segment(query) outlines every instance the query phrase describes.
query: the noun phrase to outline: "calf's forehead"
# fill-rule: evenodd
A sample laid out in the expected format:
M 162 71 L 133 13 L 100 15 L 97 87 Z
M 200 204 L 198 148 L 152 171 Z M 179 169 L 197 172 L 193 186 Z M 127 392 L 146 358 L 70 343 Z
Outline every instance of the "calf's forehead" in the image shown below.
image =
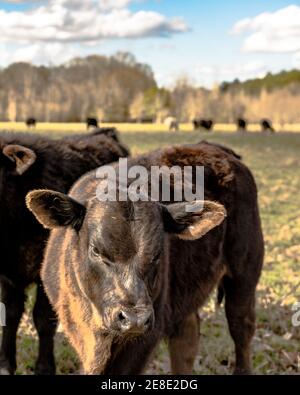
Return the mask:
M 140 258 L 145 258 L 152 256 L 157 250 L 162 248 L 163 238 L 163 228 L 159 206 L 155 203 L 149 202 L 99 202 L 96 198 L 88 204 L 87 221 L 87 225 L 89 237 L 92 242 L 103 249 L 102 253 L 114 256 L 109 258 L 111 258 L 123 261 L 130 260 L 137 256 Z

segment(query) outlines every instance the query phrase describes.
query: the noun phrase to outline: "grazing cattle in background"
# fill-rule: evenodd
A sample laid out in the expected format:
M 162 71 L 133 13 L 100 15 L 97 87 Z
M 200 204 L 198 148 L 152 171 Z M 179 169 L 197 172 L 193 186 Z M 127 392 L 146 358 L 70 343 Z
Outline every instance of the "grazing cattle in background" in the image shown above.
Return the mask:
M 247 127 L 248 123 L 245 119 L 239 118 L 237 120 L 237 131 L 240 132 L 245 132 L 247 131 Z
M 179 131 L 179 124 L 177 120 L 173 120 L 170 124 L 169 129 L 170 132 L 174 131 L 175 132 Z
M 35 128 L 37 123 L 36 119 L 31 117 L 32 118 L 28 118 L 26 121 L 26 126 L 29 128 Z
M 211 131 L 213 128 L 213 122 L 212 120 L 198 119 L 194 119 L 193 122 L 194 130 L 204 129 L 208 131 Z
M 153 117 L 141 117 L 139 120 L 140 123 L 145 124 L 153 124 L 155 122 L 155 118 Z
M 28 211 L 25 204 L 25 196 L 30 190 L 46 186 L 67 193 L 72 184 L 83 174 L 96 167 L 116 160 L 120 157 L 128 154 L 126 148 L 109 137 L 94 135 L 76 136 L 58 140 L 43 138 L 28 134 L 0 133 L 0 216 L 1 220 L 0 233 L 1 260 L 0 271 L 2 301 L 6 307 L 6 326 L 2 328 L 3 333 L 0 354 L 0 374 L 13 374 L 16 368 L 16 334 L 24 309 L 25 291 L 28 285 L 37 283 L 37 297 L 33 311 L 33 318 L 39 337 L 39 354 L 35 369 L 35 374 L 52 374 L 56 371 L 53 354 L 53 338 L 56 326 L 56 319 L 42 286 L 39 273 L 48 232 L 44 229 Z M 51 207 L 55 210 L 55 204 Z
M 257 190 L 252 174 L 230 149 L 225 149 L 205 142 L 200 144 L 171 147 L 128 160 L 128 168 L 137 165 L 143 166 L 149 172 L 152 165 L 166 167 L 205 166 L 205 201 L 194 201 L 192 211 L 187 211 L 187 202 L 145 201 L 114 201 L 102 202 L 96 198 L 96 192 L 106 180 L 97 181 L 95 172 L 91 172 L 81 178 L 73 187 L 69 195 L 47 190 L 33 191 L 27 195 L 27 204 L 45 228 L 53 229 L 48 242 L 42 270 L 42 278 L 46 291 L 67 336 L 79 355 L 86 373 L 93 374 L 138 374 L 143 372 L 148 361 L 158 343 L 164 338 L 168 339 L 173 374 L 191 374 L 200 336 L 197 309 L 202 306 L 215 287 L 219 285 L 219 295 L 225 294 L 225 307 L 230 333 L 235 344 L 236 359 L 235 374 L 245 374 L 250 372 L 250 344 L 255 328 L 255 290 L 261 272 L 264 248 L 257 199 Z
M 98 121 L 97 119 L 92 117 L 88 117 L 86 121 L 87 127 L 87 129 L 92 128 L 98 128 L 99 126 Z
M 170 132 L 174 131 L 175 132 L 179 131 L 179 124 L 178 120 L 174 117 L 169 117 L 165 119 L 164 123 L 168 128 Z
M 261 121 L 261 125 L 262 133 L 275 133 L 275 131 L 270 120 L 264 119 L 262 120 Z

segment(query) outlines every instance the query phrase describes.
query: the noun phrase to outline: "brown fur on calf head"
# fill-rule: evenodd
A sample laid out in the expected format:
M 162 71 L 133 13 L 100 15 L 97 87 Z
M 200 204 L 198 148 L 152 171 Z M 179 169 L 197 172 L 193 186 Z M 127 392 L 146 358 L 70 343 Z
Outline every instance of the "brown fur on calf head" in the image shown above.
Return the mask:
M 92 199 L 84 206 L 67 196 L 51 191 L 32 191 L 27 197 L 27 205 L 44 226 L 55 228 L 69 226 L 68 236 L 64 248 L 68 258 L 68 264 L 59 275 L 64 278 L 63 272 L 69 270 L 62 288 L 70 288 L 68 293 L 80 292 L 76 296 L 77 301 L 73 301 L 73 310 L 81 311 L 90 312 L 84 319 L 89 327 L 93 338 L 98 335 L 109 336 L 113 339 L 128 338 L 142 335 L 154 327 L 154 305 L 162 290 L 162 283 L 168 270 L 166 257 L 167 251 L 167 239 L 170 234 L 185 240 L 194 240 L 199 238 L 222 222 L 226 215 L 226 211 L 222 205 L 214 202 L 194 202 L 192 212 L 186 212 L 187 203 L 177 203 L 166 206 L 153 202 L 100 202 L 96 199 Z M 82 225 L 74 231 L 74 222 L 77 218 Z M 70 335 L 74 337 L 80 328 L 76 327 Z M 90 305 L 84 307 L 81 300 L 89 301 Z M 65 310 L 63 315 L 73 315 Z M 82 333 L 82 342 L 87 341 Z M 81 345 L 82 350 L 88 346 Z M 76 308 L 74 303 L 82 307 Z M 67 279 L 72 277 L 72 283 Z M 87 355 L 81 351 L 80 355 Z

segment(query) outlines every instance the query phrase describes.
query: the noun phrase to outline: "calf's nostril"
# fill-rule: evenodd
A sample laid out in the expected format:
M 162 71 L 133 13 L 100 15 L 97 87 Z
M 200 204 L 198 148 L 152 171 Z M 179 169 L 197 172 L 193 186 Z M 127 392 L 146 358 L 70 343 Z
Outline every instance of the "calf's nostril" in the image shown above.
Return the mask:
M 147 328 L 151 326 L 152 322 L 152 312 L 145 314 L 144 318 L 141 323 L 145 328 Z
M 134 316 L 128 312 L 120 311 L 118 315 L 118 320 L 120 329 L 123 331 L 127 331 L 131 329 L 136 323 L 136 320 Z
M 119 321 L 124 322 L 126 319 L 126 315 L 121 311 L 118 316 Z

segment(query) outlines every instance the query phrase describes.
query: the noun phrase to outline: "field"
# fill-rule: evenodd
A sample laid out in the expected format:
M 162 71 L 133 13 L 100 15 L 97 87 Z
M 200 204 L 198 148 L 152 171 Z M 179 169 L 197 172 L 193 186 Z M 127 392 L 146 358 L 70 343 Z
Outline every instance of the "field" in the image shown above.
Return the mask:
M 256 133 L 240 136 L 232 132 L 232 128 L 224 128 L 225 132 L 218 131 L 212 134 L 191 132 L 186 125 L 182 132 L 172 133 L 139 125 L 130 130 L 128 125 L 121 125 L 121 138 L 131 148 L 133 155 L 170 144 L 198 142 L 201 138 L 228 145 L 242 155 L 245 163 L 252 169 L 258 184 L 260 208 L 265 238 L 266 252 L 264 269 L 258 289 L 257 300 L 257 329 L 253 344 L 253 362 L 255 374 L 300 374 L 300 327 L 292 326 L 293 304 L 300 300 L 300 144 L 300 134 L 295 133 L 296 128 L 289 128 L 292 133 L 279 133 L 273 136 L 266 136 Z M 223 307 L 215 309 L 215 295 L 214 294 L 200 313 L 203 320 L 201 328 L 201 342 L 195 366 L 195 374 L 229 374 L 234 362 L 233 345 L 229 335 L 224 317 Z M 18 374 L 32 374 L 34 361 L 37 352 L 37 341 L 30 314 L 25 314 L 18 336 Z M 56 356 L 59 374 L 77 374 L 79 365 L 76 357 L 60 330 L 56 339 Z M 152 363 L 147 372 L 158 374 L 170 372 L 166 344 L 161 344 Z M 45 125 L 36 131 L 54 136 L 84 129 L 83 125 L 73 127 Z M 32 306 L 34 299 L 34 291 L 30 289 L 27 305 Z M 8 129 L 7 125 L 0 124 L 0 128 Z M 21 128 L 15 126 L 14 130 Z
M 84 123 L 42 123 L 38 122 L 34 132 L 37 133 L 55 135 L 65 133 L 81 132 L 85 130 L 86 126 Z M 134 132 L 150 133 L 159 132 L 159 133 L 168 131 L 168 126 L 156 123 L 147 124 L 135 123 L 120 123 L 116 125 L 121 132 Z M 288 124 L 289 123 L 282 124 L 274 123 L 273 125 L 276 131 L 287 132 L 300 132 L 300 123 Z M 0 122 L 0 130 L 24 131 L 24 122 Z M 219 132 L 229 132 L 231 133 L 236 131 L 236 124 L 217 124 L 214 125 L 214 131 Z M 180 130 L 184 132 L 192 132 L 193 128 L 192 123 L 180 123 Z M 260 132 L 261 128 L 259 124 L 248 124 L 248 132 Z M 112 125 L 109 124 L 100 123 L 104 127 Z

